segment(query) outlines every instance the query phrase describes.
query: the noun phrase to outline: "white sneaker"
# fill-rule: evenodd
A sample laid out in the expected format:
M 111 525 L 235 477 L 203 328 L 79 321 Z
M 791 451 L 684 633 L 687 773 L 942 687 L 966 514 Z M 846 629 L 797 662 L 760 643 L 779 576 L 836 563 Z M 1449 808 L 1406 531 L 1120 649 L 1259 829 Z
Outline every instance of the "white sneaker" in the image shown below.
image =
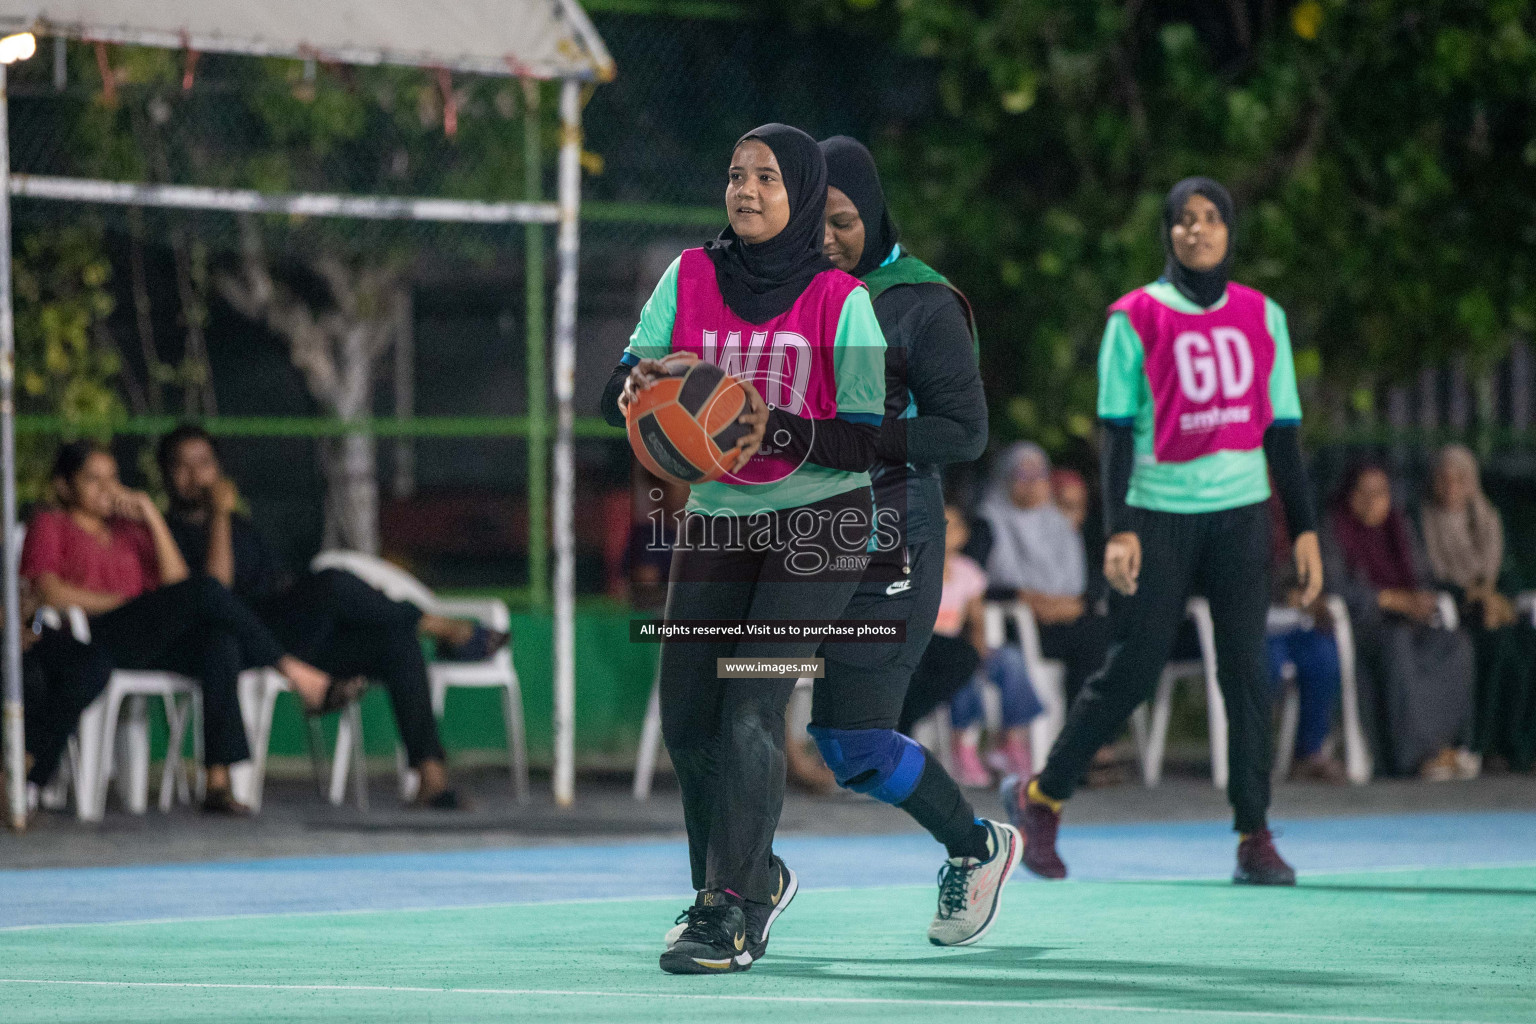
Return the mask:
M 669 950 L 677 943 L 687 926 L 686 919 L 674 925 L 666 933 L 664 939 L 664 947 Z
M 1019 862 L 1023 845 L 1021 834 L 1011 825 L 983 819 L 981 823 L 988 829 L 989 858 L 982 860 L 971 858 L 949 858 L 940 870 L 938 908 L 928 931 L 929 942 L 942 946 L 962 946 L 977 942 L 985 935 L 997 918 L 1004 886 Z

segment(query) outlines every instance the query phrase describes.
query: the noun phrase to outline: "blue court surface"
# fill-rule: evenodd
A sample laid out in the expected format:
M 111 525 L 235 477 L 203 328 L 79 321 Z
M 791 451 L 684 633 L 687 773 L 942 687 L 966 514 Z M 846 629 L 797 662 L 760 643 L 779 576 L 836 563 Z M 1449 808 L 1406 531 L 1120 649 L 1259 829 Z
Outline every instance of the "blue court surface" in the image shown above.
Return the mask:
M 687 895 L 690 891 L 685 844 L 669 841 L 483 850 L 122 867 L 0 871 L 0 928 L 271 914 L 456 907 Z M 1308 820 L 1275 824 L 1283 852 L 1302 875 L 1393 869 L 1536 864 L 1536 811 Z M 1235 839 L 1224 823 L 1064 826 L 1060 847 L 1076 881 L 1108 881 L 1222 878 L 1231 872 Z M 941 861 L 941 848 L 924 834 L 847 837 L 785 837 L 775 847 L 797 870 L 805 888 L 863 888 L 930 884 Z

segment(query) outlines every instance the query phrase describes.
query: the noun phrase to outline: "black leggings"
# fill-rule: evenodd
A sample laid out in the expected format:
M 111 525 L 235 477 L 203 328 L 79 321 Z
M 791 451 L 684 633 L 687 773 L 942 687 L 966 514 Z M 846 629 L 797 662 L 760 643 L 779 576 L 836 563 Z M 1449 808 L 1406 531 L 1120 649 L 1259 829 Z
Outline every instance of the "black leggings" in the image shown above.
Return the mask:
M 1040 790 L 1053 799 L 1068 799 L 1099 748 L 1116 736 L 1134 709 L 1151 695 L 1183 623 L 1188 595 L 1199 592 L 1209 598 L 1214 626 L 1219 680 L 1229 726 L 1229 800 L 1234 809 L 1236 830 L 1246 833 L 1264 828 L 1270 799 L 1271 698 L 1264 631 L 1269 600 L 1270 524 L 1266 503 L 1217 512 L 1185 515 L 1132 509 L 1143 556 L 1137 593 L 1131 597 L 1111 596 L 1111 624 L 1115 638 L 1102 671 L 1090 678 L 1074 703 L 1039 780 Z
M 113 667 L 121 669 L 171 671 L 197 679 L 203 689 L 205 758 L 209 765 L 230 765 L 247 759 L 250 754 L 238 700 L 237 679 L 242 666 L 273 666 L 286 654 L 277 640 L 249 608 L 211 577 L 200 575 L 146 593 L 111 611 L 91 618 L 92 643 L 104 650 Z
M 699 643 L 663 642 L 660 654 L 660 699 L 663 735 L 681 786 L 694 889 L 725 889 L 754 902 L 771 902 L 779 881 L 771 866 L 772 843 L 782 806 L 785 781 L 785 710 L 796 679 L 719 679 L 717 657 L 813 657 L 821 641 L 813 639 L 797 643 L 739 640 Z M 704 619 L 755 622 L 789 619 L 835 620 L 840 618 L 862 575 L 863 561 L 839 562 L 837 558 L 864 555 L 864 540 L 848 545 L 857 528 L 837 537 L 836 516 L 862 517 L 862 538 L 868 538 L 872 499 L 866 486 L 801 507 L 768 513 L 760 522 L 799 539 L 796 544 L 761 546 L 734 542 L 755 517 L 689 517 L 672 557 L 665 621 Z
M 417 632 L 423 612 L 413 604 L 392 600 L 350 572 L 334 569 L 304 575 L 290 588 L 260 603 L 258 613 L 290 652 L 337 677 L 364 675 L 385 684 L 410 765 L 417 767 L 425 760 L 445 759 L 432 709 L 427 667 Z
M 869 571 L 843 614 L 847 620 L 898 620 L 906 622 L 906 642 L 882 644 L 828 643 L 823 648 L 825 676 L 814 685 L 811 725 L 846 731 L 885 730 L 909 731 L 910 725 L 898 730 L 910 684 L 930 642 L 942 592 L 945 551 L 941 541 L 915 543 L 891 553 L 896 563 L 894 572 Z M 907 812 L 954 855 L 962 855 L 975 837 L 975 811 L 939 761 L 929 753 L 915 789 L 897 805 Z
M 113 667 L 104 649 L 96 645 L 82 644 L 65 630 L 44 630 L 39 640 L 23 657 L 25 739 L 27 752 L 35 759 L 28 777 L 34 784 L 45 786 L 50 782 L 58 766 L 69 736 L 76 728 L 80 715 L 107 686 Z

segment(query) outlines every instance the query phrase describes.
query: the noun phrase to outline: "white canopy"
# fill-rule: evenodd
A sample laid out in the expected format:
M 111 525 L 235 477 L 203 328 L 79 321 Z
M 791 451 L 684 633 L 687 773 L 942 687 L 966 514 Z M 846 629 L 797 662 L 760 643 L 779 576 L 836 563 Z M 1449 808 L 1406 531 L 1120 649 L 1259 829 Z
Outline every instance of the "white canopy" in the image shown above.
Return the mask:
M 0 0 L 0 35 L 24 31 L 96 41 L 215 52 L 317 59 L 357 65 L 395 64 L 483 74 L 607 81 L 614 77 L 614 66 L 605 46 L 576 0 L 217 0 Z

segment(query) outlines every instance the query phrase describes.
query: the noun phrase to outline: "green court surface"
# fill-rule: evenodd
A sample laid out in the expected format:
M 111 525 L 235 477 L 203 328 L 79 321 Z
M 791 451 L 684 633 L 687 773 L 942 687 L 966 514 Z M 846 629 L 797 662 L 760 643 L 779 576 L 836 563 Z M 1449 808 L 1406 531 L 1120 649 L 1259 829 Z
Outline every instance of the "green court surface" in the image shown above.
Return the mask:
M 680 905 L 677 899 L 581 901 L 491 907 L 289 915 L 102 925 L 46 926 L 0 931 L 0 1020 L 15 1024 L 38 1022 L 470 1022 L 545 1020 L 585 1022 L 752 1020 L 794 1022 L 1025 1020 L 1033 1022 L 1140 1021 L 1536 1022 L 1536 866 L 1393 871 L 1309 877 L 1295 890 L 1245 889 L 1218 881 L 1013 883 L 1001 919 L 979 947 L 939 950 L 923 938 L 935 891 L 918 887 L 803 892 L 775 929 L 769 955 L 747 973 L 721 977 L 669 977 L 655 967 L 661 937 Z

